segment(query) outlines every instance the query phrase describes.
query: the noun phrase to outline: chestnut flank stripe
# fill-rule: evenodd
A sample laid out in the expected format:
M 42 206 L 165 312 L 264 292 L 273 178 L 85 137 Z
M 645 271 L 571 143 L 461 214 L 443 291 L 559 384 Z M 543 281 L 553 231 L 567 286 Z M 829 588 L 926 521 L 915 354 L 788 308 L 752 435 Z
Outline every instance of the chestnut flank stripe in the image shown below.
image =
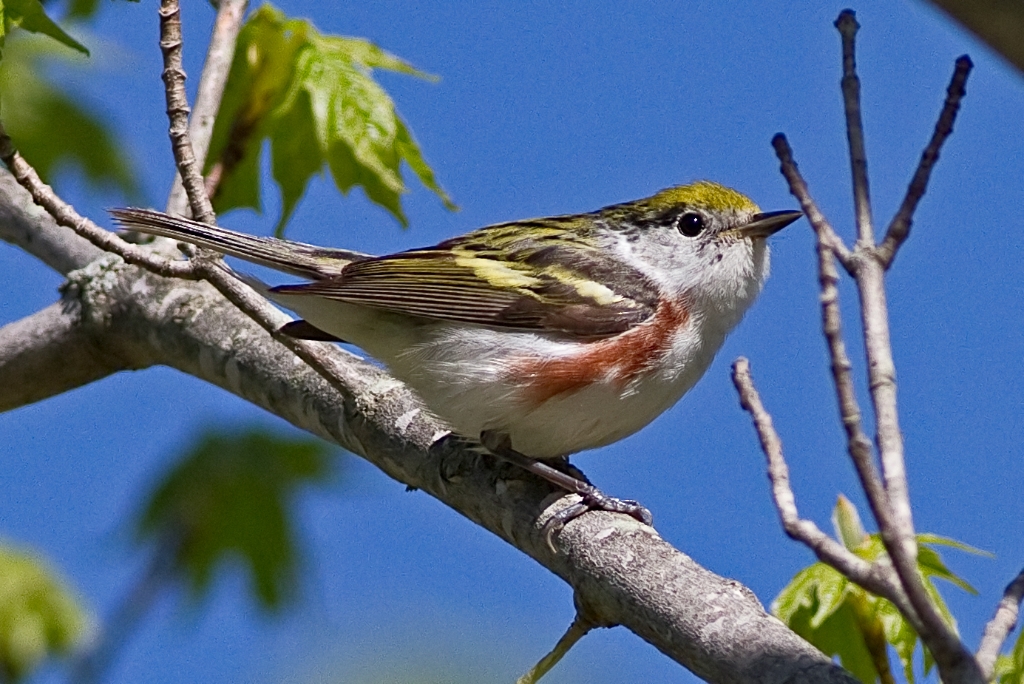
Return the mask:
M 683 302 L 661 299 L 655 313 L 650 319 L 619 335 L 585 344 L 579 352 L 572 355 L 549 359 L 532 356 L 521 358 L 510 365 L 508 375 L 511 380 L 520 382 L 525 388 L 528 400 L 538 405 L 558 395 L 576 391 L 590 384 L 610 378 L 622 388 L 640 375 L 656 366 L 663 355 L 671 348 L 676 332 L 689 321 L 689 312 Z

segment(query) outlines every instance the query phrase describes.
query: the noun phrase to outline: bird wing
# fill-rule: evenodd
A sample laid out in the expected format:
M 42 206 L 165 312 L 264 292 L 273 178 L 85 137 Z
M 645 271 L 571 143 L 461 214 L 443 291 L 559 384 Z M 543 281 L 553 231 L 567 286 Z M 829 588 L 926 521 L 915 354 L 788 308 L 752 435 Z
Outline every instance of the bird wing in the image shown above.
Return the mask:
M 605 337 L 623 332 L 651 317 L 658 303 L 657 287 L 639 271 L 612 257 L 559 222 L 569 217 L 500 225 L 482 229 L 431 247 L 357 261 L 346 266 L 339 276 L 307 284 L 279 286 L 272 291 L 296 295 L 313 295 L 420 317 L 523 330 L 543 330 L 580 338 Z

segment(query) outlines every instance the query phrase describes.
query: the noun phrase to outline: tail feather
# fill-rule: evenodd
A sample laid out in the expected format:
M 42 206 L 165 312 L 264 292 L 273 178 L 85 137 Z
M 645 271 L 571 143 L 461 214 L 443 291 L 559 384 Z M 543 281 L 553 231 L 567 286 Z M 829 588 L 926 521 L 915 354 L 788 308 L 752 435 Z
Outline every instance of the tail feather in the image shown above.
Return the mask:
M 123 228 L 149 234 L 166 237 L 189 243 L 274 269 L 314 280 L 319 280 L 338 276 L 348 263 L 370 258 L 370 255 L 347 250 L 325 248 L 287 240 L 253 236 L 152 210 L 133 208 L 110 209 L 115 222 Z

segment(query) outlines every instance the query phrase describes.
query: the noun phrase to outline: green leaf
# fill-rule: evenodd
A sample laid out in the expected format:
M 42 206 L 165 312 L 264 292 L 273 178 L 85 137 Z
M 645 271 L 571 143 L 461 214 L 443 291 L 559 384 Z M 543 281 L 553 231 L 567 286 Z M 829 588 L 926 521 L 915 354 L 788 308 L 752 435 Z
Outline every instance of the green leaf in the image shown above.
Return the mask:
M 947 569 L 938 552 L 926 545 L 919 543 L 918 550 L 918 566 L 921 573 L 927 577 L 939 577 L 954 584 L 970 594 L 977 595 L 977 589 Z
M 263 606 L 271 609 L 280 608 L 291 595 L 297 583 L 298 559 L 291 519 L 291 503 L 296 489 L 303 484 L 322 482 L 330 476 L 330 447 L 318 440 L 289 440 L 255 430 L 238 435 L 206 434 L 194 449 L 169 473 L 151 497 L 138 524 L 140 538 L 179 545 L 174 572 L 184 577 L 198 597 L 209 588 L 216 567 L 234 558 L 240 558 L 251 574 L 254 593 Z
M 41 3 L 37 0 L 4 0 L 5 21 L 31 32 L 40 33 L 84 54 L 89 55 L 88 49 L 69 35 L 52 20 L 47 16 Z
M 280 218 L 274 232 L 279 236 L 283 234 L 284 229 L 304 191 L 309 178 L 320 172 L 322 155 L 320 146 L 315 133 L 315 126 L 307 93 L 301 93 L 295 97 L 307 100 L 288 109 L 279 121 L 285 129 L 299 133 L 294 135 L 279 135 L 274 137 L 271 142 L 273 177 L 281 188 L 283 205 Z
M 917 543 L 922 544 L 938 545 L 950 547 L 976 555 L 994 558 L 995 554 L 966 544 L 950 538 L 934 534 L 926 533 L 916 535 Z
M 221 109 L 214 128 L 207 168 L 219 181 L 213 204 L 219 213 L 242 206 L 260 210 L 259 170 L 264 141 L 270 140 L 273 176 L 282 193 L 282 213 L 277 230 L 280 235 L 311 178 L 327 166 L 338 189 L 344 194 L 358 185 L 370 199 L 387 210 L 404 225 L 408 224 L 401 205 L 401 195 L 407 191 L 400 168 L 404 160 L 424 185 L 439 196 L 448 209 L 457 209 L 437 181 L 389 96 L 372 78 L 372 69 L 384 69 L 423 78 L 432 78 L 366 40 L 321 34 L 306 20 L 290 19 L 267 3 L 251 14 L 240 34 Z
M 784 622 L 788 623 L 795 614 L 812 606 L 815 606 L 808 619 L 816 618 L 815 623 L 820 624 L 828 615 L 827 609 L 823 613 L 818 596 L 819 587 L 825 587 L 825 593 L 831 596 L 841 595 L 841 589 L 845 589 L 847 581 L 840 573 L 830 566 L 820 563 L 816 563 L 799 572 L 779 594 L 771 604 L 771 612 Z
M 885 642 L 896 651 L 908 682 L 914 683 L 913 657 L 920 639 L 912 627 L 890 602 L 872 595 L 849 582 L 840 594 L 838 587 L 845 581 L 837 571 L 821 563 L 816 563 L 797 574 L 772 604 L 772 612 L 811 643 L 829 655 L 840 655 L 843 664 L 862 681 L 876 681 L 879 667 L 889 671 Z M 926 591 L 945 621 L 955 630 L 956 622 L 932 579 L 939 576 L 969 592 L 976 593 L 972 586 L 948 569 L 932 545 L 942 545 L 974 553 L 985 553 L 960 542 L 933 534 L 918 535 L 918 567 Z M 858 513 L 849 501 L 840 496 L 833 518 L 838 537 L 858 556 L 869 562 L 881 561 L 887 554 L 879 534 L 864 536 Z M 928 675 L 934 664 L 934 658 L 922 645 L 924 675 Z M 843 646 L 842 638 L 850 641 L 850 645 Z M 1011 661 L 1000 661 L 1009 669 Z
M 4 58 L 0 65 L 0 91 L 3 95 L 2 114 L 5 126 L 20 151 L 46 181 L 52 183 L 57 172 L 66 167 L 78 167 L 87 182 L 96 189 L 115 187 L 133 201 L 141 195 L 137 179 L 139 175 L 130 158 L 103 119 L 70 97 L 42 76 L 48 58 L 68 59 L 68 53 L 51 48 L 52 42 L 28 38 L 7 41 Z
M 81 645 L 90 634 L 90 622 L 84 610 L 65 583 L 45 563 L 29 554 L 4 546 L 0 546 L 0 672 L 9 675 L 10 681 L 17 681 L 26 676 L 48 657 L 68 654 Z
M 819 581 L 826 587 L 826 593 L 835 594 L 835 585 L 840 583 L 832 574 L 839 575 L 835 570 L 819 562 L 799 573 L 794 579 L 780 594 L 772 605 L 772 612 L 803 638 L 827 655 L 840 657 L 842 665 L 861 681 L 870 684 L 874 682 L 876 674 L 870 653 L 858 629 L 853 609 L 849 604 L 842 602 L 829 608 L 824 606 L 818 597 Z
M 881 622 L 884 632 L 886 641 L 893 646 L 902 665 L 906 679 L 910 684 L 914 684 L 913 659 L 918 640 L 918 635 L 895 606 L 887 600 L 878 598 L 876 609 L 876 618 Z

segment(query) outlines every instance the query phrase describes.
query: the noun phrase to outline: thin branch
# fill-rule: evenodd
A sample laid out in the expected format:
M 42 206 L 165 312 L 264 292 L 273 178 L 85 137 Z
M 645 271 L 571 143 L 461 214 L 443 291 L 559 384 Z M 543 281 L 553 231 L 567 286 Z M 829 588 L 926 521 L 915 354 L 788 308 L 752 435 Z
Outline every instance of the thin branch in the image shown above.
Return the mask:
M 850 442 L 851 452 L 875 514 L 883 541 L 903 591 L 914 610 L 900 609 L 915 626 L 923 641 L 935 656 L 943 676 L 951 681 L 963 676 L 963 681 L 983 681 L 976 662 L 930 600 L 917 567 L 917 552 L 896 399 L 895 365 L 893 361 L 884 284 L 885 268 L 879 259 L 873 242 L 858 83 L 855 67 L 854 40 L 858 28 L 852 11 L 844 10 L 835 23 L 843 38 L 843 90 L 854 185 L 854 199 L 859 238 L 851 254 L 832 247 L 837 240 L 824 218 L 818 213 L 792 160 L 792 153 L 784 137 L 779 134 L 772 140 L 792 192 L 797 196 L 818 236 L 823 298 L 823 318 L 828 338 L 831 330 L 838 334 L 838 313 L 825 310 L 834 303 L 833 290 L 836 277 L 828 251 L 834 252 L 857 283 L 866 353 L 870 395 L 876 419 L 876 439 L 885 491 L 884 501 L 878 490 L 874 463 L 866 459 L 860 437 L 854 433 Z M 846 422 L 860 416 L 853 411 L 855 404 L 844 405 L 844 396 L 851 388 L 842 386 L 848 362 L 844 348 L 836 346 L 842 340 L 829 338 L 841 408 L 849 440 L 852 425 Z
M 1018 575 L 1006 588 L 993 617 L 987 624 L 978 649 L 975 656 L 986 680 L 991 678 L 998 655 L 1007 637 L 1016 625 L 1019 613 L 1021 601 L 1024 600 L 1024 569 Z
M 525 674 L 517 679 L 516 684 L 535 684 L 559 662 L 560 662 L 573 646 L 596 626 L 584 617 L 577 613 L 568 629 L 558 641 L 553 649 L 547 654 Z
M 889 506 L 879 507 L 890 515 L 878 519 L 879 530 L 900 581 L 921 622 L 920 634 L 938 660 L 948 656 L 947 666 L 965 650 L 957 635 L 945 622 L 928 595 L 917 567 L 917 551 L 901 433 L 899 428 L 895 365 L 892 357 L 883 268 L 874 256 L 874 240 L 871 218 L 863 124 L 860 106 L 860 82 L 856 73 L 855 38 L 859 27 L 852 10 L 843 10 L 834 24 L 841 34 L 843 71 L 842 86 L 850 160 L 853 178 L 855 216 L 859 235 L 854 251 L 857 264 L 853 276 L 858 287 L 870 392 L 876 420 L 876 439 Z
M 874 247 L 866 156 L 860 100 L 860 81 L 856 72 L 855 49 L 855 40 L 859 25 L 852 10 L 847 9 L 841 12 L 835 23 L 842 39 L 843 76 L 841 80 L 847 127 L 853 185 L 854 203 L 858 238 L 857 244 Z
M 622 624 L 701 677 L 710 681 L 761 681 L 769 672 L 773 681 L 853 682 L 848 674 L 769 615 L 750 592 L 702 568 L 648 528 L 610 514 L 593 512 L 569 524 L 558 538 L 559 554 L 551 553 L 540 526 L 556 492 L 548 485 L 524 473 L 498 474 L 456 441 L 441 438 L 449 431 L 410 390 L 373 365 L 330 345 L 314 345 L 333 355 L 340 395 L 315 371 L 264 335 L 254 321 L 206 284 L 161 278 L 139 269 L 119 269 L 104 274 L 115 279 L 98 296 L 106 297 L 121 348 L 214 384 L 366 459 L 392 478 L 432 496 L 530 556 L 562 578 L 608 622 Z M 442 477 L 452 463 L 473 464 L 458 470 L 458 480 Z M 268 313 L 277 327 L 289 319 L 272 307 Z M 83 287 L 80 296 L 88 299 L 95 290 Z M 11 203 L 9 197 L 0 195 L 0 206 Z M 709 633 L 729 638 L 706 638 Z
M 892 354 L 884 280 L 885 271 L 877 259 L 865 258 L 860 261 L 854 277 L 860 296 L 861 312 L 870 394 L 876 421 L 876 439 L 891 516 L 888 520 L 878 519 L 879 532 L 906 594 L 920 618 L 923 629 L 918 630 L 922 639 L 932 652 L 944 673 L 965 664 L 968 668 L 975 663 L 956 633 L 945 621 L 929 596 L 917 567 L 917 546 L 907 479 L 902 436 L 899 425 L 895 366 Z
M 59 225 L 67 227 L 99 248 L 119 255 L 128 263 L 141 266 L 159 275 L 191 279 L 196 278 L 192 265 L 186 262 L 174 262 L 154 255 L 142 247 L 126 242 L 114 234 L 101 228 L 91 221 L 78 214 L 73 207 L 59 198 L 49 186 L 43 183 L 35 169 L 23 159 L 0 122 L 0 156 L 17 181 L 31 194 L 34 202 L 45 209 Z
M 83 267 L 103 255 L 103 251 L 66 228 L 57 224 L 49 214 L 35 203 L 32 197 L 5 168 L 0 167 L 0 196 L 4 201 L 0 203 L 0 239 L 15 245 L 62 275 Z
M 235 277 L 221 260 L 201 257 L 193 261 L 171 261 L 155 255 L 143 248 L 125 241 L 77 214 L 72 207 L 61 200 L 50 187 L 43 183 L 34 169 L 18 154 L 0 122 L 0 156 L 16 178 L 32 195 L 34 200 L 51 214 L 58 223 L 68 227 L 100 248 L 119 255 L 128 263 L 140 266 L 159 275 L 193 280 L 204 279 L 211 283 L 219 292 L 294 353 L 316 370 L 335 387 L 340 389 L 345 386 L 344 374 L 339 372 L 337 360 L 328 346 L 296 339 L 277 333 L 281 326 L 280 313 L 265 299 Z M 182 138 L 187 146 L 187 132 Z
M 192 148 L 189 132 L 186 125 L 189 110 L 184 85 L 184 73 L 181 69 L 182 43 L 178 0 L 162 0 L 160 9 L 161 27 L 161 45 L 165 63 L 164 78 L 173 153 L 194 215 L 201 221 L 212 224 L 216 222 Z M 318 372 L 339 391 L 344 391 L 345 381 L 332 346 L 297 339 L 280 333 L 280 312 L 250 287 L 238 280 L 219 256 L 211 252 L 200 251 L 191 261 L 194 276 L 207 281 L 225 297 L 286 347 Z
M 940 150 L 951 133 L 962 99 L 966 93 L 965 85 L 973 64 L 966 54 L 957 59 L 953 75 L 947 90 L 947 95 L 932 136 L 925 149 L 900 207 L 889 226 L 885 238 L 875 251 L 877 257 L 886 269 L 890 267 L 898 250 L 909 235 L 913 215 L 919 202 L 925 193 L 932 170 L 939 157 Z
M 248 4 L 247 0 L 220 0 L 217 14 L 203 70 L 200 76 L 195 103 L 189 122 L 189 134 L 198 167 L 203 168 L 207 155 L 214 125 L 234 55 L 237 39 Z M 185 214 L 189 205 L 180 174 L 176 176 L 165 210 L 168 214 L 179 215 Z
M 186 76 L 182 66 L 182 41 L 179 0 L 162 0 L 159 10 L 160 24 L 160 46 L 164 61 L 162 76 L 164 82 L 168 117 L 170 122 L 169 131 L 175 161 L 192 209 L 192 214 L 196 219 L 206 223 L 215 223 L 215 216 L 210 201 L 205 192 L 200 165 L 195 156 L 188 136 L 188 120 L 190 111 L 185 93 L 184 84 Z
M 834 263 L 835 252 L 830 238 L 834 236 L 828 223 L 819 213 L 793 158 L 792 152 L 784 136 L 778 135 L 773 141 L 784 174 L 794 195 L 815 219 L 811 221 L 816 237 L 822 318 L 822 328 L 828 345 L 836 395 L 841 420 L 847 435 L 847 447 L 874 515 L 880 526 L 891 521 L 892 513 L 875 461 L 871 443 L 862 428 L 862 417 L 852 375 L 852 364 L 846 351 L 843 335 L 838 289 L 839 276 Z
M 789 471 L 783 454 L 781 441 L 754 385 L 748 359 L 741 357 L 733 363 L 732 379 L 739 395 L 742 408 L 750 414 L 766 458 L 774 503 L 785 531 L 791 538 L 808 546 L 821 561 L 833 567 L 849 579 L 871 592 L 889 600 L 900 609 L 914 625 L 917 615 L 897 585 L 891 567 L 878 563 L 870 564 L 821 531 L 814 522 L 800 518 L 789 479 Z
M 796 198 L 816 235 L 819 242 L 830 249 L 849 273 L 853 273 L 855 262 L 852 254 L 818 208 L 810 194 L 806 183 L 799 171 L 793 157 L 792 151 L 784 134 L 779 133 L 773 137 L 771 143 L 780 161 L 780 170 L 788 183 L 791 194 Z

